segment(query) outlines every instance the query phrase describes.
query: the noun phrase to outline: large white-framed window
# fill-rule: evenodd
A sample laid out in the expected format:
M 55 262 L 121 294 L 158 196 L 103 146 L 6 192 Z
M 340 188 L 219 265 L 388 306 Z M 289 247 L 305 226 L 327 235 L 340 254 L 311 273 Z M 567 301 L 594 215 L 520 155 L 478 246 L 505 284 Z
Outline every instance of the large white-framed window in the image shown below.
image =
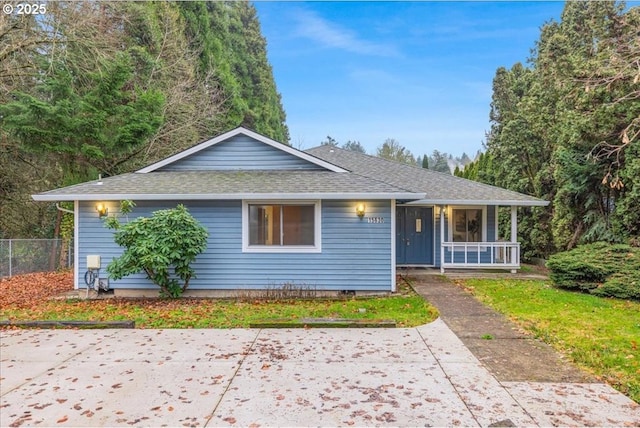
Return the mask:
M 458 207 L 454 206 L 451 209 L 449 219 L 448 238 L 449 242 L 485 242 L 487 238 L 487 211 L 486 206 L 462 206 Z
M 321 202 L 317 200 L 282 201 L 244 200 L 242 206 L 242 240 L 243 252 L 284 252 L 288 253 L 321 252 Z

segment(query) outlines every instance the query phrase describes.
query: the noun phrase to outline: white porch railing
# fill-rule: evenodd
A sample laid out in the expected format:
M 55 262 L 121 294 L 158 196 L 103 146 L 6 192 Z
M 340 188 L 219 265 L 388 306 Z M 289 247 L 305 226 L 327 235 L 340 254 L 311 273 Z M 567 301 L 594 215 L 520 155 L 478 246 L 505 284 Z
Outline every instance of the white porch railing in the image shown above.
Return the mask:
M 441 249 L 441 269 L 450 268 L 485 268 L 508 269 L 516 269 L 520 268 L 520 243 L 516 242 L 510 242 L 501 241 L 497 242 L 443 242 Z

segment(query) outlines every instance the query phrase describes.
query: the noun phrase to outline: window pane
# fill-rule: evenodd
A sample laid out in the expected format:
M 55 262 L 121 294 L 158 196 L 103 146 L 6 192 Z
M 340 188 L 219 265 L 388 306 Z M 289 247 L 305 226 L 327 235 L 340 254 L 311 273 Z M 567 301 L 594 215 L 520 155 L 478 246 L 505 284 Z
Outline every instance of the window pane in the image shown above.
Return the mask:
M 482 232 L 483 228 L 482 221 L 482 209 L 454 209 L 453 212 L 453 235 L 452 233 L 453 242 L 482 242 Z
M 466 242 L 466 233 L 467 229 L 466 222 L 466 210 L 458 209 L 453 209 L 453 232 L 452 236 L 453 238 L 453 242 Z
M 283 245 L 300 246 L 313 246 L 315 242 L 315 205 L 249 205 L 249 245 L 266 246 L 279 246 Z
M 478 209 L 471 209 L 467 211 L 467 228 L 468 232 L 467 236 L 468 242 L 482 242 L 482 210 Z
M 280 229 L 281 205 L 249 205 L 249 245 L 280 245 L 281 236 Z
M 314 245 L 314 235 L 315 207 L 312 205 L 304 205 L 300 206 L 294 205 L 283 205 L 283 245 Z

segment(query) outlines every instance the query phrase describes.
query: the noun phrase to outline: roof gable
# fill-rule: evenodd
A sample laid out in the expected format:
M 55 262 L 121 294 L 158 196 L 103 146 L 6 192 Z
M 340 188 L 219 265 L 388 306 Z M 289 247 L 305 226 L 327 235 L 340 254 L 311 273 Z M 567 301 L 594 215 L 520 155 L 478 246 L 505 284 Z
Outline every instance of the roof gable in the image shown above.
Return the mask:
M 344 172 L 346 170 L 284 144 L 280 143 L 242 127 L 233 130 L 199 144 L 170 157 L 141 169 L 136 172 L 141 173 L 147 173 L 157 171 L 208 171 L 251 170 L 328 170 L 334 172 Z

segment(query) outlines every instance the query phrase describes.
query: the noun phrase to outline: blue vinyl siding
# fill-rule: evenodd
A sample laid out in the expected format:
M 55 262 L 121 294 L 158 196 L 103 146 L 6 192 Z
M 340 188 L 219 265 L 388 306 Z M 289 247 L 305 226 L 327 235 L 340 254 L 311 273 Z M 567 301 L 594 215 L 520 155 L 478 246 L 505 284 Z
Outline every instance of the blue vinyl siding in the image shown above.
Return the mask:
M 319 166 L 244 135 L 238 135 L 226 141 L 218 143 L 200 151 L 163 167 L 159 171 L 173 171 L 222 170 L 278 170 L 323 169 Z
M 197 258 L 193 266 L 198 277 L 191 280 L 189 289 L 255 289 L 280 286 L 286 282 L 329 290 L 362 290 L 389 291 L 391 287 L 391 201 L 365 201 L 367 208 L 366 217 L 384 217 L 384 223 L 370 223 L 357 217 L 355 213 L 355 201 L 322 201 L 322 253 L 242 253 L 242 242 L 241 201 L 191 201 L 185 204 L 193 215 L 209 230 L 208 249 Z M 93 202 L 80 202 L 79 261 L 80 286 L 84 287 L 84 273 L 86 269 L 86 256 L 90 254 L 100 254 L 102 259 L 101 277 L 106 277 L 106 265 L 121 253 L 121 248 L 114 243 L 112 231 L 103 227 L 103 221 L 99 220 Z M 157 288 L 141 274 L 110 282 L 111 288 Z M 148 216 L 155 210 L 175 206 L 178 202 L 163 202 L 139 201 L 132 214 Z M 115 213 L 118 204 L 109 202 L 109 214 Z

